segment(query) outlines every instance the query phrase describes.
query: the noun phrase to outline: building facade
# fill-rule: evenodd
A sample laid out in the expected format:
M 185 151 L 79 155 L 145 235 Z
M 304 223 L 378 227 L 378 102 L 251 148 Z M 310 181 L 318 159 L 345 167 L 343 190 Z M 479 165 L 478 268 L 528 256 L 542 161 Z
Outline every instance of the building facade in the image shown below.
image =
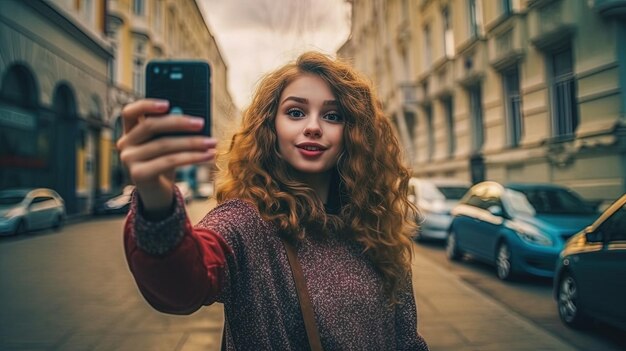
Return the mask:
M 109 0 L 107 15 L 107 37 L 113 49 L 114 59 L 110 65 L 109 76 L 111 80 L 107 115 L 113 128 L 112 141 L 122 133 L 120 116 L 121 108 L 126 104 L 145 94 L 145 67 L 148 61 L 154 59 L 166 60 L 181 59 L 201 59 L 210 63 L 212 72 L 212 134 L 221 139 L 226 140 L 232 132 L 232 126 L 238 123 L 239 114 L 227 88 L 227 67 L 220 52 L 218 45 L 209 29 L 201 11 L 195 0 Z M 118 189 L 126 182 L 118 155 L 112 143 L 110 143 L 112 174 L 116 175 L 110 187 Z M 207 166 L 197 168 L 193 166 L 182 171 L 188 175 L 193 174 L 191 181 L 209 181 L 213 170 Z
M 167 59 L 204 59 L 212 64 L 212 113 L 214 134 L 219 137 L 227 135 L 229 126 L 237 122 L 238 114 L 226 86 L 227 68 L 199 8 L 194 0 L 2 0 L 0 7 L 0 189 L 16 187 L 48 187 L 56 190 L 65 200 L 68 214 L 89 214 L 100 196 L 118 192 L 127 180 L 114 144 L 122 130 L 120 115 L 122 106 L 144 95 L 144 72 L 147 61 L 154 58 Z M 209 169 L 199 169 L 199 177 L 209 178 Z
M 103 159 L 97 148 L 102 131 L 106 130 L 107 76 L 108 63 L 112 56 L 110 48 L 104 39 L 104 0 L 82 1 L 9 1 L 0 1 L 0 75 L 1 79 L 0 112 L 0 188 L 19 187 L 47 187 L 55 189 L 64 198 L 68 213 L 73 214 L 88 211 L 95 196 Z
M 626 191 L 626 0 L 409 0 L 367 1 L 353 0 L 352 35 L 339 51 L 340 56 L 351 58 L 359 69 L 370 75 L 376 84 L 386 112 L 393 120 L 415 175 L 421 177 L 444 176 L 466 179 L 476 182 L 484 180 L 558 183 L 571 187 L 589 200 L 613 200 Z

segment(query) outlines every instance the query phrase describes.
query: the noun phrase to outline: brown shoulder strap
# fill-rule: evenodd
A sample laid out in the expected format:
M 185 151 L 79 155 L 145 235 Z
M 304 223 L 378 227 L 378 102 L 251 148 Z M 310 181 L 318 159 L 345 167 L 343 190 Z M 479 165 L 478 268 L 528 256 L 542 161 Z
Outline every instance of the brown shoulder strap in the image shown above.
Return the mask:
M 301 310 L 310 347 L 312 351 L 321 351 L 323 350 L 313 311 L 304 276 L 298 260 L 295 248 L 285 240 L 283 240 L 294 279 Z

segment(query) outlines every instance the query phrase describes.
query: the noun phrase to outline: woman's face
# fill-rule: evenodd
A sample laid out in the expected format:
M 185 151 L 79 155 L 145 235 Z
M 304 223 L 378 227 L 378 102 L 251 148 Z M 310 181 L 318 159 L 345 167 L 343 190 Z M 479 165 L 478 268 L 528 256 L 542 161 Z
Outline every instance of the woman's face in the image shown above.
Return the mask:
M 310 175 L 327 172 L 334 167 L 343 148 L 344 117 L 340 115 L 338 103 L 329 86 L 322 78 L 311 74 L 304 74 L 287 85 L 280 96 L 279 105 L 275 121 L 279 152 L 283 159 L 297 171 Z

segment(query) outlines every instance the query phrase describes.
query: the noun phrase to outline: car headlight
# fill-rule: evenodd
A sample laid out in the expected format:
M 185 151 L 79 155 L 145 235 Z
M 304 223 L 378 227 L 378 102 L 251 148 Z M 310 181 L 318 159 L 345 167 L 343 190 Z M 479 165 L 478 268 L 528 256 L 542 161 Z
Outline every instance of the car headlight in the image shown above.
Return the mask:
M 506 225 L 514 231 L 516 235 L 526 242 L 530 244 L 541 246 L 552 246 L 553 244 L 551 238 L 545 235 L 538 231 L 535 227 L 522 223 L 516 223 L 510 222 Z
M 552 246 L 552 240 L 546 236 L 539 233 L 526 232 L 522 232 L 516 231 L 516 234 L 525 241 L 529 243 L 541 246 Z

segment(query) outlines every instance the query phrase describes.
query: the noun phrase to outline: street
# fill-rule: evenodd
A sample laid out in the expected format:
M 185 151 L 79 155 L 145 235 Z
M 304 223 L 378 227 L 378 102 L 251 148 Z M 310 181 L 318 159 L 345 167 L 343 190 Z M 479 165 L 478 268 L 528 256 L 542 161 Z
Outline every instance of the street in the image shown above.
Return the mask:
M 511 282 L 503 282 L 497 279 L 493 267 L 467 258 L 461 262 L 450 262 L 445 255 L 444 243 L 433 241 L 427 241 L 417 245 L 417 254 L 426 257 L 494 300 L 504 305 L 514 313 L 519 315 L 538 326 L 581 350 L 621 350 L 626 349 L 626 335 L 622 332 L 604 324 L 595 324 L 591 330 L 585 331 L 578 331 L 568 328 L 561 323 L 552 294 L 552 280 L 543 278 L 521 277 Z
M 0 329 L 0 350 L 219 350 L 223 318 L 222 306 L 217 304 L 204 308 L 190 316 L 165 315 L 155 311 L 141 297 L 129 272 L 123 254 L 121 231 L 123 216 L 95 218 L 68 224 L 59 232 L 49 230 L 16 237 L 5 237 L 0 240 Z M 419 312 L 419 327 L 433 350 L 486 349 L 532 350 L 537 349 L 562 350 L 619 350 L 624 344 L 618 344 L 617 335 L 593 331 L 586 333 L 571 331 L 560 324 L 551 295 L 551 287 L 548 281 L 522 281 L 511 284 L 500 283 L 489 268 L 475 263 L 450 264 L 445 258 L 442 245 L 430 244 L 418 245 L 414 281 Z M 195 224 L 214 202 L 198 199 L 189 206 L 189 214 Z
M 92 220 L 66 225 L 60 232 L 48 231 L 31 233 L 18 237 L 6 237 L 0 238 L 0 330 L 0 350 L 219 350 L 220 346 L 223 314 L 221 305 L 214 305 L 203 309 L 190 316 L 165 315 L 154 310 L 143 300 L 135 285 L 124 258 L 121 232 L 123 216 L 97 217 Z M 194 210 L 202 210 L 202 205 L 197 202 L 189 208 L 191 218 L 198 220 Z

